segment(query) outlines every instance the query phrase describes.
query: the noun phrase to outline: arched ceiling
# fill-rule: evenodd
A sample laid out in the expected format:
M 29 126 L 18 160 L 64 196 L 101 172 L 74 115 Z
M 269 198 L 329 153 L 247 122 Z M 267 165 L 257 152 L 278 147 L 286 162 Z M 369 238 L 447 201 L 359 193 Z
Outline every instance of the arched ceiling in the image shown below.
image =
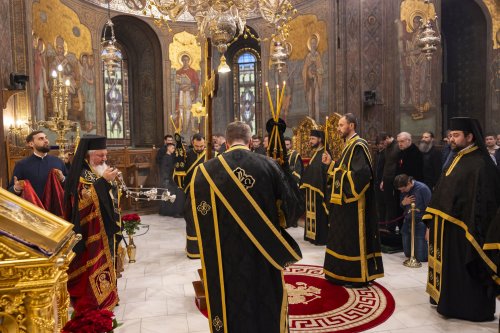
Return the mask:
M 147 0 L 80 0 L 83 2 L 89 3 L 89 4 L 107 9 L 108 9 L 108 3 L 110 10 L 116 12 L 139 16 L 147 17 L 151 16 L 148 14 L 144 15 L 143 11 L 147 5 Z M 184 22 L 195 22 L 195 19 L 187 11 L 180 15 L 177 21 Z M 302 3 L 306 3 L 311 0 L 291 0 L 291 2 L 296 9 Z M 261 15 L 257 12 L 252 14 L 248 18 L 250 19 L 259 17 Z M 166 2 L 165 0 L 156 0 L 154 1 L 160 4 Z

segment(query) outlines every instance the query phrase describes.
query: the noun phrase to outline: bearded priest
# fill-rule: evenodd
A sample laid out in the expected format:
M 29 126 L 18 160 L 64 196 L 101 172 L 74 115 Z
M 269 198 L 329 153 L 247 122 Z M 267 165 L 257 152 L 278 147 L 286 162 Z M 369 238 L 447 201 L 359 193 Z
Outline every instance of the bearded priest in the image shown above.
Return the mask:
M 103 309 L 112 310 L 118 302 L 114 256 L 116 244 L 121 240 L 120 213 L 118 204 L 119 195 L 115 180 L 119 173 L 117 169 L 110 167 L 106 164 L 107 157 L 106 140 L 104 136 L 89 135 L 81 138 L 65 185 L 65 200 L 69 220 L 73 223 L 75 232 L 82 234 L 82 239 L 74 248 L 76 255 L 70 266 L 69 271 L 68 289 L 73 306 L 77 312 L 89 309 Z

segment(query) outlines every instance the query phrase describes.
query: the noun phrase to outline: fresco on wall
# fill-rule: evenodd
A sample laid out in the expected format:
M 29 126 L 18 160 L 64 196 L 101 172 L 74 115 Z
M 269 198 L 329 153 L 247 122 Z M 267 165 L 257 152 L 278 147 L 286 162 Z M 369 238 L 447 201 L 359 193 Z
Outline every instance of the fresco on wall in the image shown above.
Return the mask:
M 317 19 L 316 15 L 303 15 L 297 17 L 290 22 L 290 35 L 287 47 L 291 49 L 290 57 L 280 73 L 271 69 L 270 76 L 274 80 L 273 85 L 286 81 L 286 87 L 282 110 L 282 116 L 287 122 L 287 127 L 291 128 L 297 125 L 304 117 L 309 116 L 322 124 L 328 112 L 328 41 L 326 31 L 327 27 L 325 22 Z
M 191 105 L 201 101 L 201 72 L 200 68 L 201 54 L 201 48 L 196 39 L 196 36 L 184 31 L 174 35 L 173 41 L 169 46 L 169 58 L 171 65 L 171 77 L 172 85 L 171 95 L 173 120 L 177 128 L 181 126 L 183 136 L 187 139 L 199 131 L 199 124 L 198 119 L 194 118 L 191 113 Z
M 415 121 L 434 116 L 428 112 L 437 106 L 436 86 L 440 82 L 437 77 L 433 77 L 433 67 L 436 67 L 436 59 L 440 56 L 435 54 L 430 62 L 422 52 L 417 43 L 423 22 L 436 16 L 435 12 L 434 5 L 427 6 L 422 0 L 404 0 L 401 5 L 399 28 L 399 42 L 398 42 L 400 58 L 400 101 L 401 109 Z
M 41 0 L 33 3 L 33 58 L 35 99 L 33 105 L 33 116 L 36 121 L 43 120 L 55 115 L 52 104 L 50 94 L 55 82 L 52 74 L 58 72 L 58 68 L 62 69 L 61 74 L 64 81 L 69 80 L 68 119 L 79 122 L 84 133 L 95 133 L 96 123 L 95 58 L 92 48 L 90 30 L 80 22 L 78 16 L 74 11 L 56 0 Z

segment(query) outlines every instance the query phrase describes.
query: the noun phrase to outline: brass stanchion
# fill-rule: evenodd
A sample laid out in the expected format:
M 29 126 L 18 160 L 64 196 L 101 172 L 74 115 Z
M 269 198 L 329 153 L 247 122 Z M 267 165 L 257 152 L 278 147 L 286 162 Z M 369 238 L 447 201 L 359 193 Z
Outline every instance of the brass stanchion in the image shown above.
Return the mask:
M 404 261 L 403 265 L 407 267 L 413 268 L 417 268 L 422 266 L 422 264 L 416 259 L 414 255 L 415 229 L 415 211 L 417 210 L 415 207 L 415 203 L 411 203 L 411 254 L 410 258 Z

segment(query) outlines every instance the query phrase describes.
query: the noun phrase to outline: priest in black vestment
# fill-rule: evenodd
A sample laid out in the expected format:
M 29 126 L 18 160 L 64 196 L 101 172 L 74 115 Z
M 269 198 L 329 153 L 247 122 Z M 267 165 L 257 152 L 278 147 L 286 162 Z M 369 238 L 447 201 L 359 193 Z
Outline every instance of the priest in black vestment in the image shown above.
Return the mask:
M 310 141 L 311 147 L 315 150 L 303 174 L 301 188 L 304 192 L 306 203 L 306 216 L 304 228 L 304 239 L 316 245 L 325 245 L 327 241 L 328 231 L 328 210 L 325 197 L 326 191 L 326 175 L 324 171 L 324 167 L 322 161 L 322 156 L 325 151 L 324 143 L 324 132 L 317 130 L 311 130 L 310 135 Z
M 187 197 L 189 194 L 189 189 L 195 168 L 206 161 L 206 151 L 205 140 L 203 136 L 199 134 L 194 134 L 192 140 L 192 144 L 193 148 L 186 153 L 186 174 L 183 183 L 183 189 Z M 194 222 L 189 215 L 185 213 L 186 227 L 186 254 L 189 259 L 200 259 L 200 254 Z
M 500 234 L 490 232 L 495 229 L 492 225 L 495 215 L 500 203 L 500 185 L 498 172 L 486 149 L 481 129 L 477 120 L 464 117 L 450 119 L 450 143 L 455 155 L 452 161 L 445 169 L 435 188 L 433 196 L 424 216 L 429 228 L 429 266 L 427 291 L 437 304 L 437 311 L 444 316 L 474 321 L 488 321 L 494 319 L 496 289 L 499 283 L 497 262 L 500 238 Z
M 332 163 L 330 155 L 326 152 L 322 158 L 323 162 L 329 166 L 328 173 L 332 178 L 332 191 L 330 199 L 330 226 L 324 266 L 324 270 L 326 279 L 340 285 L 345 285 L 349 287 L 361 287 L 376 279 L 384 276 L 377 217 L 375 204 L 373 171 L 369 148 L 367 142 L 356 133 L 357 120 L 351 112 L 339 118 L 338 129 L 346 144 L 338 161 Z
M 173 179 L 173 175 L 175 166 L 175 145 L 172 143 L 166 143 L 165 152 L 160 161 L 160 168 L 159 170 L 161 187 L 169 191 L 170 194 L 176 196 L 175 202 L 163 201 L 160 204 L 159 214 L 163 216 L 182 217 L 184 208 L 185 198 L 184 192 L 179 188 Z
M 304 167 L 303 164 L 302 159 L 298 151 L 294 150 L 292 147 L 292 139 L 286 136 L 284 139 L 287 151 L 288 161 L 289 167 L 293 177 L 299 186 L 300 185 Z
M 299 205 L 297 197 L 292 194 L 298 190 L 285 175 L 276 162 L 268 157 L 252 153 L 249 148 L 251 134 L 249 126 L 242 122 L 234 122 L 227 125 L 226 138 L 230 148 L 223 154 L 199 166 L 195 169 L 190 188 L 188 207 L 195 224 L 199 240 L 207 301 L 209 325 L 211 332 L 264 333 L 288 333 L 288 300 L 283 278 L 283 268 L 301 259 L 300 249 L 282 227 L 290 221 L 282 221 L 282 216 L 295 216 L 288 211 Z

